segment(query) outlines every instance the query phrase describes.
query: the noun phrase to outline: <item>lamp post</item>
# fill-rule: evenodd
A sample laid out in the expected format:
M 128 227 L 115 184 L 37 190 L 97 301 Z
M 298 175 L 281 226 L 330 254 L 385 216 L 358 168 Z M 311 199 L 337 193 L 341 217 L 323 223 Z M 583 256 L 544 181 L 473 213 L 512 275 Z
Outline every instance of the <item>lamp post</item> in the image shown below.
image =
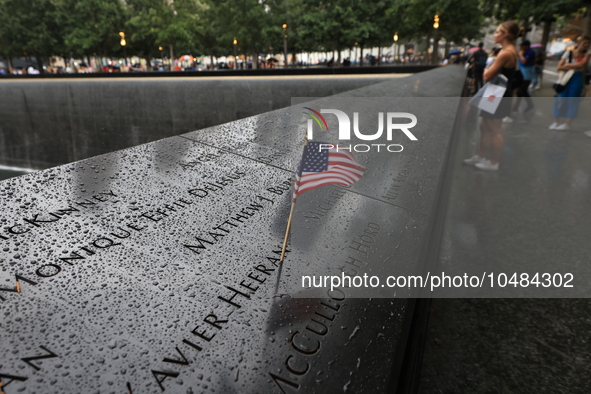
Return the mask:
M 396 51 L 395 52 L 398 57 L 399 47 L 397 43 L 397 42 L 399 38 L 397 32 L 396 32 L 393 37 L 394 42 L 396 47 Z M 394 56 L 393 57 L 393 63 L 396 60 Z
M 123 32 L 119 32 L 120 37 L 121 37 L 120 41 L 120 45 L 122 46 L 124 53 L 124 64 L 127 68 L 126 50 L 126 46 L 125 33 Z
M 434 17 L 434 20 L 433 27 L 435 31 L 434 35 L 434 39 L 432 55 L 432 64 L 438 64 L 438 29 L 440 25 L 439 22 L 441 21 L 437 13 Z
M 161 63 L 162 68 L 164 68 L 163 55 L 162 50 L 163 52 L 163 47 L 159 45 L 158 48 L 158 49 L 160 53 L 160 57 Z M 157 69 L 159 72 L 160 67 L 158 63 L 155 63 L 156 67 L 157 65 Z
M 234 37 L 233 41 L 234 59 L 234 69 L 236 70 L 238 65 L 237 60 L 237 42 L 238 44 L 236 37 Z
M 283 24 L 282 27 L 283 31 L 283 35 L 284 41 L 283 39 L 284 47 L 284 62 L 286 68 L 288 65 L 288 61 L 287 57 L 288 55 L 287 47 L 287 24 Z

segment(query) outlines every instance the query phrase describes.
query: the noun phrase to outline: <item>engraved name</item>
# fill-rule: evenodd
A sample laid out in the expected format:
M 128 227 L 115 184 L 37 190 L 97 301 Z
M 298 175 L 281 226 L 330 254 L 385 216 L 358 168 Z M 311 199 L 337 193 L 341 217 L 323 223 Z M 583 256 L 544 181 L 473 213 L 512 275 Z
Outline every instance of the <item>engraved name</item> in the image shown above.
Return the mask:
M 224 286 L 225 290 L 223 295 L 217 297 L 222 300 L 229 309 L 225 311 L 209 311 L 190 333 L 188 337 L 183 338 L 180 345 L 175 347 L 172 356 L 164 357 L 161 361 L 167 365 L 150 371 L 162 391 L 166 390 L 165 384 L 166 378 L 178 378 L 183 370 L 178 367 L 190 365 L 196 354 L 205 351 L 215 336 L 223 332 L 230 321 L 233 312 L 243 306 L 245 302 L 249 302 L 251 298 L 267 281 L 279 266 L 280 250 L 274 250 L 271 256 L 267 256 L 256 264 L 251 266 L 245 277 L 238 283 Z
M 401 189 L 402 185 L 407 179 L 410 172 L 409 168 L 405 167 L 397 174 L 396 178 L 394 178 L 393 183 L 383 196 L 381 197 L 387 200 L 392 201 L 396 200 L 399 196 Z
M 188 249 L 197 254 L 199 254 L 210 246 L 218 243 L 224 237 L 228 234 L 235 228 L 249 220 L 253 216 L 265 207 L 262 203 L 273 204 L 273 200 L 259 195 L 256 198 L 255 202 L 250 203 L 228 217 L 222 222 L 208 231 L 195 236 L 196 242 L 186 243 L 183 246 Z
M 123 245 L 121 241 L 132 237 L 135 233 L 145 230 L 148 223 L 159 222 L 173 215 L 178 214 L 184 209 L 208 196 L 210 192 L 222 190 L 225 186 L 229 185 L 246 176 L 245 172 L 236 170 L 223 176 L 197 184 L 194 188 L 187 190 L 187 196 L 170 201 L 157 208 L 143 212 L 138 216 L 133 218 L 128 222 L 116 227 L 113 231 L 95 236 L 91 241 L 73 250 L 67 251 L 54 263 L 43 264 L 32 273 L 25 275 L 15 274 L 15 287 L 0 287 L 0 294 L 7 293 L 21 293 L 21 283 L 36 286 L 37 282 L 31 278 L 50 278 L 61 273 L 65 263 L 69 266 L 74 266 L 81 261 L 102 251 L 115 247 L 119 247 Z M 101 193 L 92 197 L 97 201 L 105 202 L 118 196 L 112 191 Z M 84 201 L 77 203 L 87 207 L 97 203 L 92 201 Z M 44 221 L 37 215 L 36 226 L 41 226 Z M 0 302 L 5 302 L 6 298 L 0 295 Z M 59 217 L 52 221 L 58 221 Z
M 83 209 L 83 210 L 92 208 L 98 204 L 107 202 L 114 203 L 119 202 L 118 195 L 111 190 L 107 192 L 100 192 L 86 199 L 69 203 L 67 206 L 48 212 L 37 213 L 28 217 L 23 218 L 22 222 L 18 222 L 3 228 L 4 234 L 0 234 L 0 239 L 4 240 L 8 240 L 12 237 L 18 236 L 29 232 L 36 229 L 48 226 L 63 219 L 68 216 Z

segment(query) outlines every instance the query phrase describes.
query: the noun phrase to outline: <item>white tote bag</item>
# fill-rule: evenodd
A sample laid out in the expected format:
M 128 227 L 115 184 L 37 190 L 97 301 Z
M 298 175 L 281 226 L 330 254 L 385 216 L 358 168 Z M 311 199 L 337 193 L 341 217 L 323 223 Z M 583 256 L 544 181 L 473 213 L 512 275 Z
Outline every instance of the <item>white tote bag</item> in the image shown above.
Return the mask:
M 504 75 L 500 74 L 495 77 L 484 85 L 474 96 L 471 100 L 470 104 L 482 110 L 492 114 L 495 113 L 500 103 L 507 88 L 508 79 Z

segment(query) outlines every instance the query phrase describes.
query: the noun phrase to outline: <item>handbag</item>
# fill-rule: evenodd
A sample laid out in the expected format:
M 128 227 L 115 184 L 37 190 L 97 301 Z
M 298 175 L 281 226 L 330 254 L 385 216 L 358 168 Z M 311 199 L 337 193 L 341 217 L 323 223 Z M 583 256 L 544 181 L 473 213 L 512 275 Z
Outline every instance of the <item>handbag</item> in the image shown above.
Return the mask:
M 558 75 L 558 79 L 556 83 L 553 84 L 553 88 L 557 93 L 561 93 L 562 92 L 566 89 L 566 85 L 567 85 L 574 72 L 573 70 L 569 70 L 567 71 L 560 71 Z M 572 51 L 569 51 L 569 56 L 568 63 L 572 63 L 572 55 L 573 57 Z
M 482 110 L 494 115 L 507 89 L 508 80 L 503 74 L 499 74 L 483 86 L 474 96 L 469 103 L 474 106 Z

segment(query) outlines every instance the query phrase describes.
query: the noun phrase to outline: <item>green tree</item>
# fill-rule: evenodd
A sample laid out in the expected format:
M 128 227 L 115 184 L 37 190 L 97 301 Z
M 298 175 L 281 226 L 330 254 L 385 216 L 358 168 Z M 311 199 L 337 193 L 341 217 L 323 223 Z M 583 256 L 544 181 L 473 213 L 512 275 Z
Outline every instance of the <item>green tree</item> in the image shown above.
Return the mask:
M 523 0 L 518 2 L 510 0 L 482 0 L 484 14 L 493 17 L 497 20 L 501 21 L 508 20 L 514 20 L 519 22 L 525 31 L 529 30 L 530 23 L 544 23 L 544 28 L 542 38 L 542 46 L 547 46 L 552 23 L 559 17 L 570 15 L 579 10 L 586 5 L 591 5 L 590 0 Z
M 345 49 L 351 48 L 355 42 L 359 42 L 362 58 L 363 48 L 369 38 L 369 34 L 368 30 L 364 28 L 363 22 L 359 18 L 353 3 L 346 0 L 335 0 L 324 3 L 320 10 L 320 14 L 323 31 L 322 34 L 323 41 L 326 45 L 327 49 L 337 52 L 336 64 L 339 64 L 341 60 L 341 52 Z
M 357 17 L 357 21 L 355 25 L 356 30 L 352 33 L 358 37 L 357 41 L 364 47 L 378 47 L 381 51 L 381 47 L 392 45 L 392 37 L 396 31 L 392 24 L 393 21 L 388 13 L 390 7 L 393 1 L 379 0 L 368 2 L 360 0 L 356 0 L 354 4 L 354 10 Z M 378 62 L 381 62 L 381 52 L 378 57 Z
M 227 48 L 227 53 L 231 53 L 232 49 L 232 43 L 235 36 L 242 52 L 251 54 L 253 61 L 253 67 L 256 68 L 258 55 L 269 46 L 268 33 L 270 24 L 272 20 L 269 13 L 269 6 L 264 1 L 254 0 L 221 0 L 215 2 L 216 12 L 219 18 L 218 20 L 223 28 L 219 37 L 222 48 Z M 209 4 L 211 8 L 214 4 Z
M 174 51 L 191 51 L 200 46 L 197 37 L 205 8 L 202 3 L 197 0 L 177 0 L 173 1 L 153 0 L 127 0 L 127 7 L 128 19 L 125 27 L 129 32 L 130 48 L 148 59 L 160 53 L 159 46 L 167 49 L 171 60 L 175 58 Z
M 158 47 L 163 47 L 164 43 L 157 42 L 159 28 L 162 22 L 160 16 L 165 10 L 163 9 L 164 5 L 162 0 L 127 0 L 127 5 L 126 14 L 127 20 L 125 26 L 130 48 L 137 54 L 147 59 L 150 66 L 152 56 L 161 56 L 161 52 Z
M 90 57 L 91 54 L 110 55 L 121 52 L 119 31 L 124 31 L 125 16 L 124 9 L 120 0 L 61 0 L 60 4 L 59 13 L 63 28 L 65 52 L 73 55 Z
M 227 31 L 228 27 L 224 23 L 229 19 L 223 15 L 225 7 L 214 0 L 204 0 L 204 8 L 202 16 L 198 24 L 194 25 L 195 36 L 205 54 L 209 56 L 211 64 L 214 65 L 214 58 L 225 54 L 232 53 L 234 49 L 233 46 L 234 37 L 230 37 Z M 242 45 L 242 40 L 240 40 L 237 45 Z
M 284 5 L 275 8 L 281 10 L 274 24 L 278 29 L 270 33 L 278 47 L 282 47 L 283 33 L 280 27 L 282 23 L 287 23 L 288 27 L 287 31 L 289 48 L 294 52 L 327 51 L 328 49 L 323 36 L 324 30 L 321 25 L 322 22 L 320 12 L 322 4 L 313 1 L 305 0 L 291 0 L 287 1 L 283 1 Z
M 354 2 L 350 0 L 332 0 L 316 2 L 309 0 L 301 0 L 301 2 L 294 4 L 293 8 L 306 11 L 299 19 L 298 17 L 293 30 L 299 38 L 302 49 L 337 52 L 336 64 L 340 63 L 341 55 L 342 50 L 352 47 L 355 42 L 359 40 L 360 36 L 359 22 L 355 12 Z
M 451 41 L 459 43 L 463 41 L 481 37 L 484 19 L 478 2 L 471 0 L 408 0 L 404 1 L 396 1 L 387 13 L 398 16 L 399 34 L 403 37 L 419 39 L 426 37 L 427 41 L 434 38 L 434 51 L 437 52 L 439 39 L 444 38 L 449 42 Z M 434 18 L 436 14 L 439 18 L 439 29 L 434 29 Z M 434 63 L 438 61 L 436 55 L 433 59 Z
M 174 60 L 174 49 L 176 45 L 178 50 L 187 50 L 197 43 L 194 42 L 196 30 L 199 22 L 199 14 L 203 9 L 201 4 L 196 0 L 177 0 L 164 5 L 160 10 L 161 12 L 156 20 L 158 28 L 156 36 L 156 40 L 169 48 L 170 54 L 170 58 Z
M 19 41 L 18 36 L 20 29 L 20 23 L 19 19 L 14 17 L 13 14 L 15 10 L 14 7 L 18 5 L 18 2 L 4 0 L 0 0 L 0 54 L 6 58 L 10 72 L 14 71 L 13 70 L 12 58 L 22 55 L 23 51 L 23 43 Z
M 7 57 L 15 56 L 32 56 L 36 58 L 41 72 L 43 72 L 44 60 L 58 51 L 61 46 L 62 29 L 58 22 L 58 13 L 55 2 L 51 0 L 3 0 L 0 4 L 0 26 L 1 37 L 0 42 Z

